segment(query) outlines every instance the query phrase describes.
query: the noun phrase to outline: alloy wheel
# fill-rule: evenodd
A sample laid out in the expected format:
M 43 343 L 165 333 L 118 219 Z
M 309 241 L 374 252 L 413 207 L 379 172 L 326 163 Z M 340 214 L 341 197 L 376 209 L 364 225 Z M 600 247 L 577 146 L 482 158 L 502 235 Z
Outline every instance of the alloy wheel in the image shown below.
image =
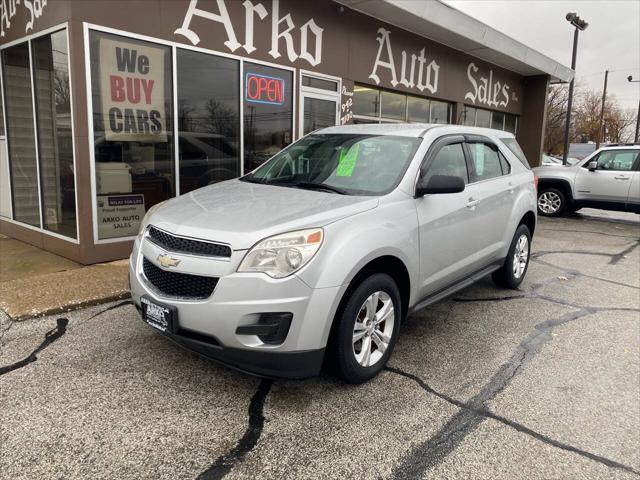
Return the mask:
M 547 191 L 542 193 L 538 198 L 538 206 L 543 213 L 550 214 L 554 214 L 560 209 L 562 201 L 560 197 L 557 193 L 551 191 Z
M 527 236 L 523 234 L 519 237 L 515 248 L 513 262 L 513 273 L 516 279 L 519 279 L 524 273 L 526 269 L 529 255 L 529 242 Z
M 356 360 L 362 367 L 370 367 L 380 361 L 389 346 L 393 332 L 395 319 L 395 315 L 393 303 L 389 295 L 383 291 L 377 291 L 369 296 L 362 305 L 357 315 L 353 332 L 353 352 Z

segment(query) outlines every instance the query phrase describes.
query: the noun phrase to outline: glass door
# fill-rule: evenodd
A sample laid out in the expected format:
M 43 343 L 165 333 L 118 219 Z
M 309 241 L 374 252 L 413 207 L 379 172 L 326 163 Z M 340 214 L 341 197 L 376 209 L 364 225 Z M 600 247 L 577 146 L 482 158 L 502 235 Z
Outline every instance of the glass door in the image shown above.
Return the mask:
M 340 94 L 339 90 L 340 82 L 338 78 L 305 74 L 301 74 L 300 88 L 301 96 L 298 133 L 300 137 L 318 129 L 338 125 L 339 123 Z
M 302 115 L 300 131 L 303 136 L 315 130 L 331 126 L 337 125 L 338 119 L 338 101 L 335 99 L 318 97 L 302 93 Z

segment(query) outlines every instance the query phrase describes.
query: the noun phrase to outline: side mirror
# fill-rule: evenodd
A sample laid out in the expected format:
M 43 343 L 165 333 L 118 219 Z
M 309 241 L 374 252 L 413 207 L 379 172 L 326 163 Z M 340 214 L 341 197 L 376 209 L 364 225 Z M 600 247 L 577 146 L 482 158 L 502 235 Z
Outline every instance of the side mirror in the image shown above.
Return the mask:
M 597 170 L 597 161 L 590 161 L 587 166 L 588 170 L 592 172 L 596 170 Z
M 433 175 L 425 185 L 421 178 L 416 189 L 416 198 L 429 194 L 441 194 L 458 193 L 464 191 L 465 185 L 463 179 L 457 176 L 441 175 Z

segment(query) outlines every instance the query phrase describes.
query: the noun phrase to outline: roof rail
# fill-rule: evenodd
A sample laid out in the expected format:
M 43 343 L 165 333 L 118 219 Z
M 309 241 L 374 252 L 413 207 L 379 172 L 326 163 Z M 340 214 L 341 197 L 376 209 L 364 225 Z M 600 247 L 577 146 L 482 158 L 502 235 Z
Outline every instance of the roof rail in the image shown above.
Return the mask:
M 603 145 L 603 148 L 611 147 L 626 146 L 640 146 L 640 143 L 636 142 L 631 142 L 629 143 L 612 143 Z

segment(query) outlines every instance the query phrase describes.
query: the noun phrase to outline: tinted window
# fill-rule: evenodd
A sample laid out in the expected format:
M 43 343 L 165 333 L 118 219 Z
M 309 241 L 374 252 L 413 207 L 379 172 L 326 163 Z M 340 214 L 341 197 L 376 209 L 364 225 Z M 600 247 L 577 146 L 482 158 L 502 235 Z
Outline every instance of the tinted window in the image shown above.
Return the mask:
M 407 98 L 405 95 L 385 91 L 381 92 L 382 110 L 381 117 L 400 120 L 405 120 L 406 114 L 406 104 Z
M 460 177 L 464 180 L 465 184 L 468 183 L 468 175 L 462 143 L 458 143 L 445 146 L 441 148 L 427 167 L 426 173 L 421 174 L 426 183 L 433 175 L 444 175 Z
M 527 160 L 525 155 L 515 138 L 502 138 L 501 140 L 505 146 L 507 146 L 510 151 L 514 154 L 527 169 L 531 169 L 529 163 Z
M 239 61 L 196 52 L 177 49 L 178 136 L 179 146 L 180 192 L 183 194 L 195 189 L 224 180 L 240 176 L 239 148 L 239 125 L 240 96 L 237 80 L 239 76 Z
M 627 171 L 631 170 L 639 152 L 635 150 L 614 150 L 610 151 L 604 151 L 599 154 L 597 162 L 598 162 L 597 170 Z
M 293 110 L 292 98 L 293 94 L 292 85 L 293 75 L 291 71 L 245 62 L 244 69 L 245 90 L 244 95 L 244 159 L 245 172 L 251 171 L 292 142 L 293 134 L 292 114 Z
M 408 122 L 429 122 L 430 108 L 430 101 L 427 99 L 416 97 L 409 96 L 407 100 L 408 102 Z
M 471 143 L 469 146 L 471 153 L 472 162 L 475 170 L 476 180 L 479 181 L 501 176 L 502 174 L 502 170 L 497 150 L 484 143 Z
M 430 122 L 433 123 L 445 124 L 449 122 L 449 110 L 450 104 L 443 102 L 431 101 L 431 111 Z
M 318 190 L 323 190 L 322 185 L 338 188 L 348 194 L 359 195 L 375 195 L 388 192 L 400 181 L 420 142 L 420 138 L 393 136 L 343 134 L 313 134 L 301 139 L 290 147 L 276 155 L 253 173 L 244 177 L 244 181 L 288 187 L 315 189 L 313 185 L 318 185 Z
M 354 115 L 359 115 L 377 117 L 379 113 L 380 100 L 379 99 L 379 91 L 371 88 L 360 86 L 354 86 L 353 107 L 353 111 Z
M 511 167 L 507 159 L 506 159 L 502 153 L 498 152 L 498 153 L 503 174 L 507 174 L 510 173 Z

